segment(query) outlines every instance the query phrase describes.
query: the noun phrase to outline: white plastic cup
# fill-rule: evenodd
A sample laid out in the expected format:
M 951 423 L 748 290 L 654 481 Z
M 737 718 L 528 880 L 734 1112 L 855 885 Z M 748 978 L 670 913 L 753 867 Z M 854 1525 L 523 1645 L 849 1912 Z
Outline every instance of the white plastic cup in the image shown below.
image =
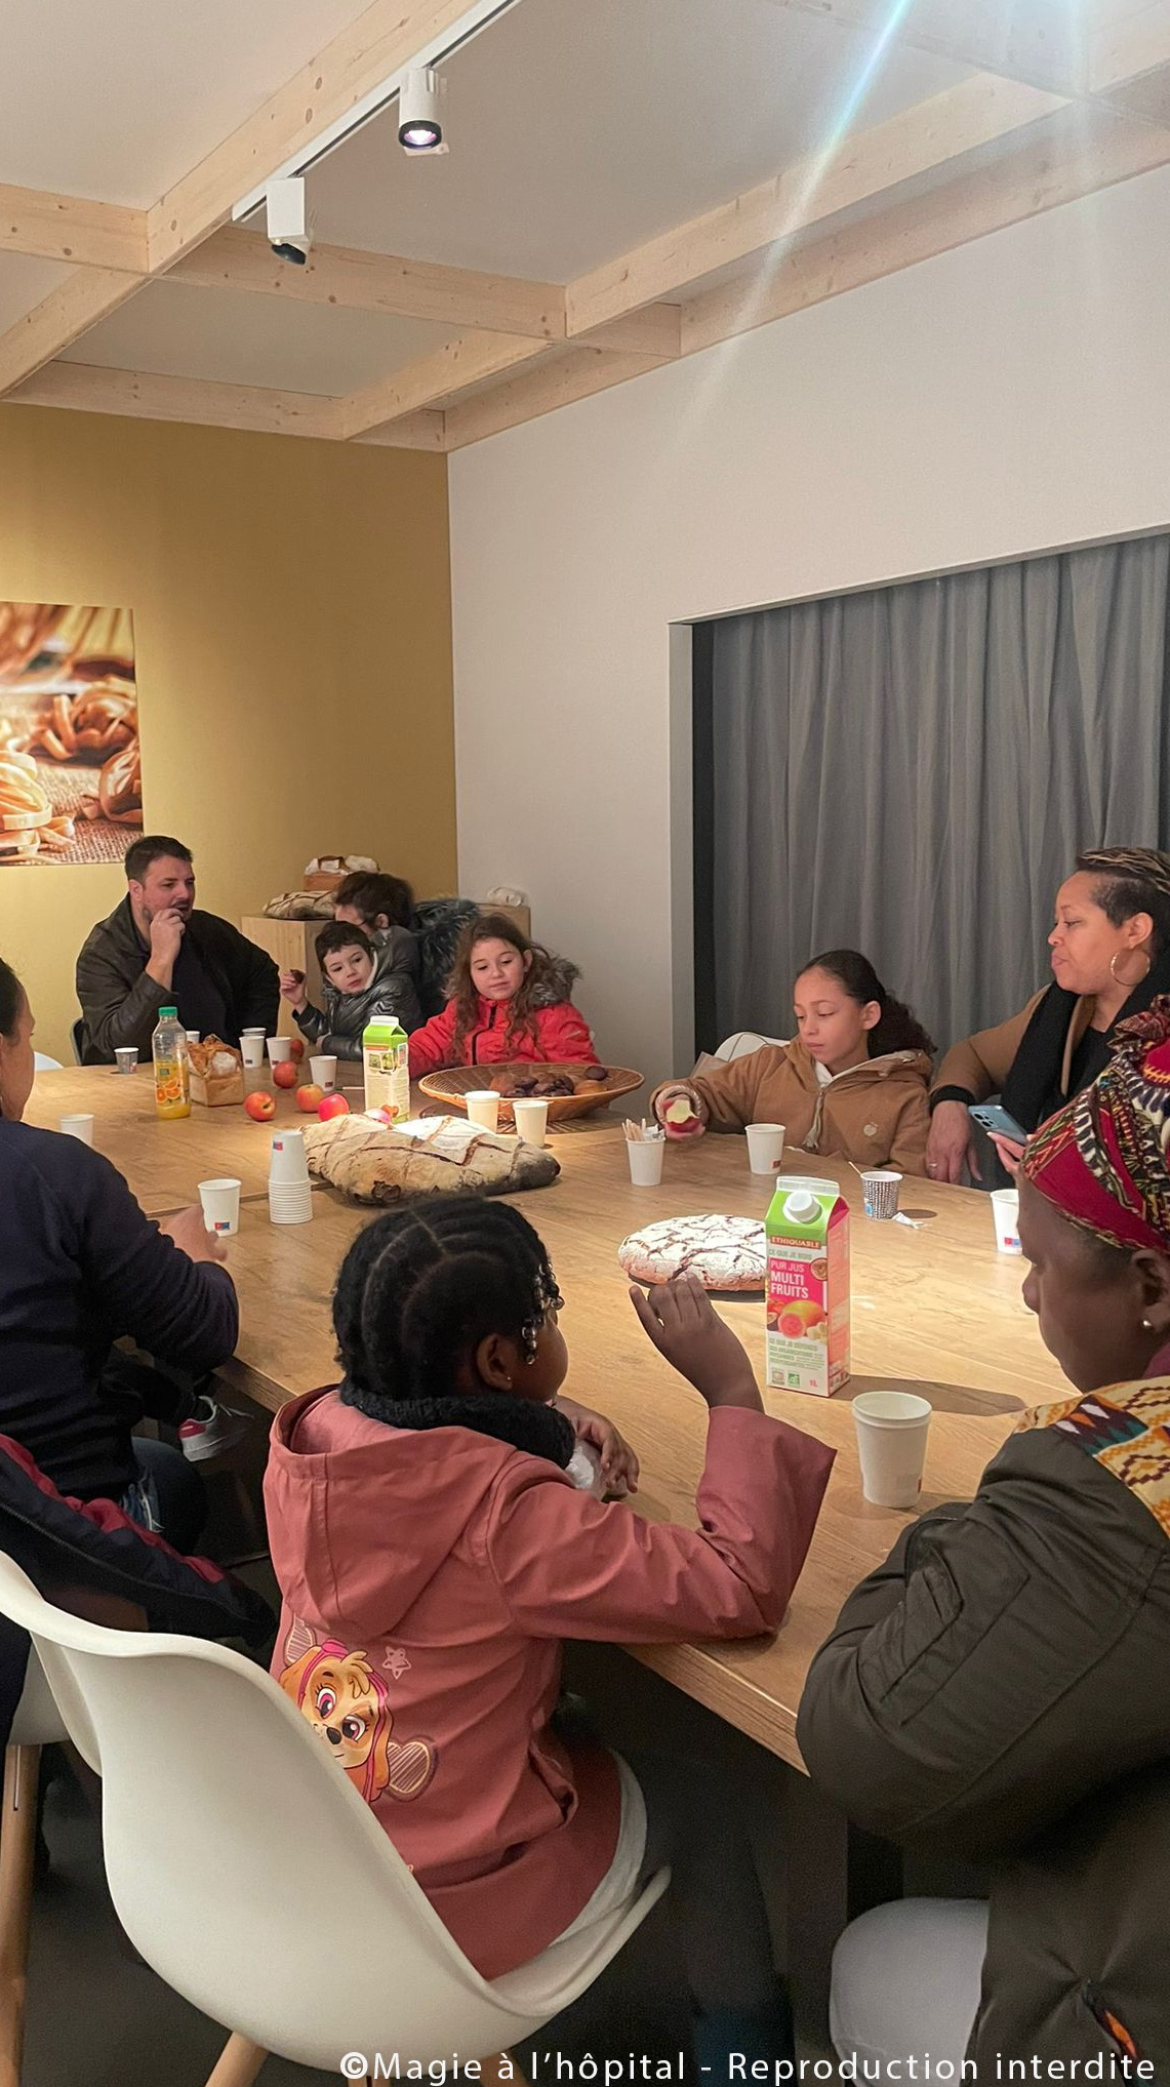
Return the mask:
M 115 1052 L 117 1072 L 122 1075 L 132 1075 L 136 1070 L 139 1060 L 139 1052 L 137 1047 L 118 1047 Z
M 302 1128 L 287 1128 L 273 1134 L 271 1144 L 269 1179 L 269 1186 L 293 1186 L 308 1182 L 307 1158 Z
M 186 1037 L 189 1044 L 192 1043 L 198 1044 L 201 1040 L 201 1033 L 199 1029 L 195 1028 L 186 1030 Z
M 307 1180 L 302 1183 L 271 1184 L 269 1188 L 269 1209 L 270 1221 L 277 1225 L 296 1225 L 310 1222 L 313 1216 L 311 1184 Z
M 265 1061 L 265 1040 L 262 1033 L 245 1032 L 241 1038 L 241 1050 L 243 1063 L 246 1068 L 256 1069 L 262 1067 Z
M 546 1142 L 548 1104 L 545 1099 L 515 1099 L 512 1105 L 516 1131 L 523 1141 L 532 1146 L 543 1148 Z
M 469 1091 L 464 1097 L 468 1122 L 490 1133 L 498 1130 L 499 1094 L 492 1090 Z
M 267 1032 L 263 1025 L 253 1025 L 242 1030 L 241 1036 L 258 1036 L 262 1039 L 266 1038 Z
M 93 1146 L 94 1116 L 90 1113 L 77 1113 L 61 1116 L 59 1126 L 61 1132 L 74 1137 L 89 1146 Z
M 666 1143 L 665 1138 L 655 1139 L 627 1140 L 627 1151 L 631 1183 L 640 1186 L 656 1186 L 661 1184 Z
M 993 1191 L 990 1198 L 998 1252 L 1018 1256 L 1021 1252 L 1019 1233 L 1019 1194 L 1017 1189 Z
M 205 1223 L 208 1230 L 220 1236 L 231 1236 L 238 1233 L 241 1181 L 231 1177 L 223 1177 L 199 1183 L 198 1187 Z
M 864 1497 L 874 1505 L 908 1510 L 916 1504 L 921 1488 L 932 1409 L 928 1401 L 916 1395 L 892 1391 L 874 1391 L 855 1396 L 852 1403 L 859 1453 Z
M 289 1061 L 291 1057 L 291 1037 L 271 1036 L 266 1039 L 268 1058 L 272 1064 Z
M 861 1172 L 865 1213 L 868 1218 L 880 1220 L 890 1220 L 897 1214 L 902 1173 L 890 1170 L 872 1170 Z
M 750 1171 L 755 1174 L 774 1175 L 782 1166 L 786 1131 L 785 1126 L 773 1123 L 760 1123 L 747 1125 L 746 1134 Z
M 334 1090 L 336 1086 L 338 1060 L 335 1055 L 311 1056 L 309 1063 L 312 1082 L 327 1092 Z

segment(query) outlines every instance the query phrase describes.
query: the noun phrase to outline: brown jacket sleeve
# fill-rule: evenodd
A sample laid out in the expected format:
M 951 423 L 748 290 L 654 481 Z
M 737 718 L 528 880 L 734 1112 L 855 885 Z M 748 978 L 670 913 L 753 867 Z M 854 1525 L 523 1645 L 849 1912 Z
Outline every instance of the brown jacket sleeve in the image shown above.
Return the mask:
M 931 1089 L 932 1093 L 944 1088 L 957 1087 L 965 1090 L 974 1102 L 981 1102 L 1002 1090 L 1030 1020 L 1043 994 L 1043 989 L 1031 999 L 1020 1013 L 951 1047 L 941 1063 Z
M 926 1086 L 922 1085 L 907 1093 L 898 1114 L 890 1150 L 890 1165 L 906 1174 L 923 1176 L 927 1173 L 925 1157 L 930 1125 L 930 1117 Z
M 1170 1550 L 1155 1519 L 1108 1470 L 1051 1428 L 1013 1436 L 985 1473 L 974 1502 L 929 1513 L 904 1534 L 887 1562 L 854 1590 L 810 1670 L 798 1716 L 797 1737 L 811 1776 L 861 1827 L 897 1841 L 945 1834 L 953 1852 L 984 1858 L 1020 1844 L 1089 1794 L 1165 1753 L 1165 1668 L 1165 1602 L 1170 1591 Z
M 757 1120 L 757 1098 L 765 1075 L 787 1056 L 783 1046 L 765 1046 L 725 1064 L 719 1070 L 662 1083 L 665 1087 L 684 1085 L 698 1097 L 706 1109 L 709 1128 L 738 1132 Z M 652 1112 L 663 1087 L 659 1087 L 650 1098 Z

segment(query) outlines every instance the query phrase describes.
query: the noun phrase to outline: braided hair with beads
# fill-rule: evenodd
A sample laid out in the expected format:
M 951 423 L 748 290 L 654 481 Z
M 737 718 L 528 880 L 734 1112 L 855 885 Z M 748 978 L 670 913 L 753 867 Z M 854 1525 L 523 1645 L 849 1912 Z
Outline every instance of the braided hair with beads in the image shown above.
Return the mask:
M 392 1210 L 370 1224 L 352 1244 L 341 1267 L 334 1296 L 333 1319 L 344 1376 L 340 1399 L 374 1419 L 398 1428 L 465 1427 L 568 1466 L 575 1438 L 568 1420 L 553 1407 L 486 1388 L 460 1390 L 480 1342 L 493 1334 L 513 1339 L 534 1359 L 543 1322 L 561 1302 L 547 1252 L 535 1231 L 511 1205 L 470 1197 L 454 1197 Z

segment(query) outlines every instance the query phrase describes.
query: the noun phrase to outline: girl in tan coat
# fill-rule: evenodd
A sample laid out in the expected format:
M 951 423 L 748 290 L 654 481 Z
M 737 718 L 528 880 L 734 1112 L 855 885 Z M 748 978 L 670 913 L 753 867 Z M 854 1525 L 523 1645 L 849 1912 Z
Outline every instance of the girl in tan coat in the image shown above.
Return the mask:
M 755 1122 L 782 1123 L 788 1143 L 825 1156 L 841 1156 L 866 1169 L 889 1164 L 909 1174 L 924 1174 L 929 1121 L 927 1098 L 934 1044 L 910 1009 L 887 992 L 867 958 L 845 949 L 817 957 L 797 976 L 794 997 L 798 1037 L 790 1043 L 767 1046 L 717 1069 L 663 1085 L 652 1097 L 653 1109 L 670 1137 L 694 1136 L 709 1128 L 736 1132 Z

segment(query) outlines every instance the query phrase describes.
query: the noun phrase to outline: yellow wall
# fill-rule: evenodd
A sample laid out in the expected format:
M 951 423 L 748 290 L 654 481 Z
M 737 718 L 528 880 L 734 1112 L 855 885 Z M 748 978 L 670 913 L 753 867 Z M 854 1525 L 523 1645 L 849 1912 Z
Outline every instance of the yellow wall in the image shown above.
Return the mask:
M 176 834 L 195 851 L 199 904 L 234 920 L 299 882 L 306 860 L 321 852 L 367 853 L 426 893 L 455 888 L 455 817 L 446 460 L 418 453 L 11 406 L 0 408 L 0 599 L 126 605 L 134 611 L 147 829 Z M 0 866 L 0 952 L 25 978 L 38 1020 L 38 1046 L 69 1063 L 68 1026 L 76 1013 L 73 961 L 88 930 L 126 890 L 119 867 Z

